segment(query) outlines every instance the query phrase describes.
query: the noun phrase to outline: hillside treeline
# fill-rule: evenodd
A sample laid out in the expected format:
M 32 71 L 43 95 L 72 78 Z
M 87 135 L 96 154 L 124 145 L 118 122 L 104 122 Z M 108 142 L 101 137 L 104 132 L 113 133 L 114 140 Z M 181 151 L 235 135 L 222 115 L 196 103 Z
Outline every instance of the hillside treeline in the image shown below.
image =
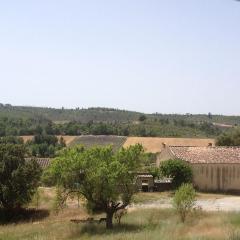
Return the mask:
M 113 122 L 124 123 L 138 121 L 142 113 L 138 112 L 123 110 L 116 109 L 112 108 L 101 108 L 99 107 L 86 109 L 77 107 L 75 109 L 55 108 L 40 107 L 20 106 L 13 106 L 9 104 L 0 104 L 0 118 L 5 117 L 12 118 L 35 119 L 48 119 L 54 122 L 65 122 L 74 121 L 83 123 L 87 123 L 91 121 L 96 122 L 108 122 L 115 123 Z M 223 124 L 234 125 L 240 125 L 240 116 L 233 116 L 215 115 L 210 112 L 206 114 L 192 114 L 188 113 L 184 114 L 160 114 L 162 113 L 144 114 L 148 119 L 155 120 L 153 119 L 162 120 L 174 120 L 179 121 L 183 120 L 188 122 L 192 122 L 196 124 L 203 122 Z
M 204 122 L 196 123 L 180 119 L 181 120 L 173 119 L 150 119 L 146 117 L 140 116 L 138 121 L 124 123 L 116 122 L 97 122 L 91 121 L 84 123 L 77 121 L 73 121 L 61 123 L 57 123 L 43 118 L 34 119 L 16 118 L 4 117 L 0 118 L 0 136 L 19 136 L 47 134 L 48 135 L 113 135 L 130 136 L 153 137 L 214 137 L 219 135 L 224 132 L 224 129 L 213 125 L 212 123 Z
M 25 152 L 25 157 L 38 157 L 42 158 L 47 157 L 55 157 L 57 152 L 66 146 L 65 142 L 63 138 L 58 138 L 54 135 L 40 134 L 38 134 L 33 136 L 33 138 L 25 143 L 24 142 L 22 138 L 15 136 L 8 136 L 0 137 L 0 145 L 3 144 L 12 144 L 21 145 Z

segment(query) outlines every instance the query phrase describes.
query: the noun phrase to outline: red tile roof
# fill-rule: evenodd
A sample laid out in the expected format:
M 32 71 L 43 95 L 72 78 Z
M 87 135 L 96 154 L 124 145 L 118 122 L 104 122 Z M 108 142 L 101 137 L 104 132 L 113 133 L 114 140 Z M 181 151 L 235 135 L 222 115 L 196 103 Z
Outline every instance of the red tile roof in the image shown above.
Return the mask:
M 193 164 L 202 163 L 239 163 L 240 165 L 240 147 L 170 147 L 171 152 L 172 152 L 175 157 L 186 161 Z

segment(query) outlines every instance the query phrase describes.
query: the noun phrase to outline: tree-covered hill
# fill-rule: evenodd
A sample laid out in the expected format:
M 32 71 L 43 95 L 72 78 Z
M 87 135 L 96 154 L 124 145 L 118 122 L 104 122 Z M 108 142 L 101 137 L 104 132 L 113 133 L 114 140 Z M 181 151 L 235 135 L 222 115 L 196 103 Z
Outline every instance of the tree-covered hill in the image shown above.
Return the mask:
M 111 108 L 99 108 L 101 107 L 84 109 L 82 108 L 68 109 L 60 108 L 62 109 L 42 107 L 20 106 L 13 106 L 9 104 L 0 104 L 0 117 L 21 118 L 42 119 L 46 119 L 50 120 L 54 122 L 60 122 L 75 121 L 84 123 L 88 123 L 89 121 L 98 122 L 129 122 L 138 121 L 143 114 L 143 113 L 131 111 L 115 109 Z M 232 125 L 240 125 L 240 116 L 234 116 L 214 115 L 210 113 L 206 114 L 166 114 L 154 113 L 152 114 L 144 114 L 149 119 L 156 119 L 160 120 L 165 121 L 171 120 L 193 122 L 193 123 L 206 122 L 223 124 Z
M 90 121 L 99 122 L 124 122 L 137 120 L 141 114 L 136 112 L 115 109 L 107 108 L 94 108 L 82 109 L 78 108 L 74 109 L 68 109 L 60 108 L 62 109 L 50 108 L 38 107 L 18 106 L 14 106 L 7 104 L 0 104 L 0 117 L 21 118 L 30 118 L 37 119 L 41 118 L 50 120 L 54 122 L 59 122 L 76 121 L 86 123 Z
M 8 104 L 0 104 L 0 136 L 18 135 L 33 135 L 45 133 L 52 135 L 109 135 L 132 136 L 173 137 L 215 137 L 228 130 L 228 128 L 240 125 L 240 116 L 229 116 L 206 114 L 200 114 L 196 115 L 190 114 L 160 114 L 156 113 L 152 114 L 145 114 L 137 112 L 122 110 L 105 108 L 73 109 L 61 109 L 37 107 L 16 106 L 12 106 Z

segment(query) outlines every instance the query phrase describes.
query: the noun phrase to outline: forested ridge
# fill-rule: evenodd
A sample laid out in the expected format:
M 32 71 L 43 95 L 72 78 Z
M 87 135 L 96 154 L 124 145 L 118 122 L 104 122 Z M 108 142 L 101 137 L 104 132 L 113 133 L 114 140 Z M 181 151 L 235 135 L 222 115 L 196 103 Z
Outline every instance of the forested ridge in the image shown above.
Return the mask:
M 26 135 L 33 135 L 45 133 L 51 135 L 110 135 L 133 136 L 141 136 L 180 137 L 212 137 L 217 136 L 226 130 L 227 126 L 221 126 L 221 124 L 229 125 L 228 127 L 234 127 L 240 124 L 240 116 L 233 116 L 213 115 L 212 113 L 195 115 L 191 114 L 161 114 L 157 113 L 151 114 L 145 114 L 137 112 L 107 108 L 94 108 L 82 109 L 78 108 L 72 109 L 65 109 L 19 106 L 13 106 L 9 104 L 0 104 L 0 136 L 8 136 L 13 135 L 17 136 Z

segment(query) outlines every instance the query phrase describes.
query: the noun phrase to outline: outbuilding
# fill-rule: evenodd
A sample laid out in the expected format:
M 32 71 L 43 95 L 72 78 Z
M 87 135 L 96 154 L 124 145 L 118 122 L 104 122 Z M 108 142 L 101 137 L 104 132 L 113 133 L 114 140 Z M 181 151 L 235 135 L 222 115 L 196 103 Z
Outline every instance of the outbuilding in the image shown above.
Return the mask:
M 177 147 L 165 146 L 164 148 L 158 157 L 157 162 L 158 167 L 161 163 L 163 161 L 171 159 L 180 159 L 186 162 L 191 166 L 193 173 L 193 183 L 196 188 L 202 191 L 230 192 L 235 192 L 240 193 L 240 147 L 211 147 L 213 146 L 205 147 Z

